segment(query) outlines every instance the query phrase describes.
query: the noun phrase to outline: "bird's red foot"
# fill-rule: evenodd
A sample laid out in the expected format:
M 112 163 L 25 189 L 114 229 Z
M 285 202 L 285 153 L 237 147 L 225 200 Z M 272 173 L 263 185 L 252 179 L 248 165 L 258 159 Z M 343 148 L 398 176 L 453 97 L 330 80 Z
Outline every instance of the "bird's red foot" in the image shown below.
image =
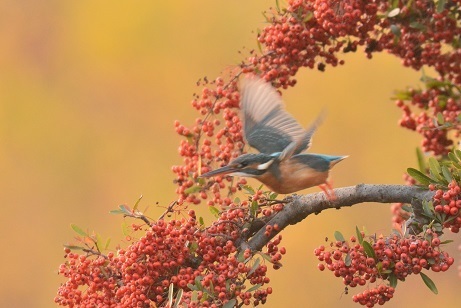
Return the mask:
M 333 189 L 332 182 L 327 180 L 324 184 L 319 185 L 319 187 L 324 193 L 326 197 L 329 201 L 335 201 L 337 198 Z

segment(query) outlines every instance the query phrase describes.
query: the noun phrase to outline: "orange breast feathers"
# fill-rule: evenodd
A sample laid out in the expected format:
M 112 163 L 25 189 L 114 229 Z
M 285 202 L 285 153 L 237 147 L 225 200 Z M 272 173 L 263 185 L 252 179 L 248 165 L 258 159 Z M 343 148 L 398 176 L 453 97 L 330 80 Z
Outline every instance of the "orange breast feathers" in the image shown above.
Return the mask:
M 280 172 L 277 178 L 273 172 L 267 172 L 257 178 L 260 181 L 273 191 L 277 193 L 286 194 L 292 193 L 307 188 L 324 184 L 327 180 L 329 172 L 328 171 L 319 171 L 297 162 L 288 160 L 280 162 L 279 167 Z

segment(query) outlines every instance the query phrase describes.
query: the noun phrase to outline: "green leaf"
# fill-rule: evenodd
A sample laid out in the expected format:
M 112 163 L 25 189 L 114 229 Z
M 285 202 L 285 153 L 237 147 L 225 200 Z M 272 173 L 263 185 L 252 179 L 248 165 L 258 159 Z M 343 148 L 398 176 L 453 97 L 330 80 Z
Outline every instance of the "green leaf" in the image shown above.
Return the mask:
M 196 181 L 200 186 L 203 186 L 206 182 L 205 178 L 197 178 Z
M 261 286 L 261 284 L 257 284 L 247 290 L 246 292 L 251 292 L 256 290 L 260 288 Z
M 443 115 L 440 111 L 439 114 L 438 112 L 436 116 L 437 118 L 437 122 L 439 125 L 443 125 L 445 122 L 445 120 Z
M 219 215 L 219 210 L 214 206 L 209 206 L 209 209 L 213 216 L 214 215 L 216 217 L 220 216 Z
M 257 258 L 254 263 L 250 271 L 248 272 L 247 277 L 254 273 L 257 269 L 258 268 L 260 263 L 260 259 L 258 258 Z
M 391 287 L 396 288 L 398 281 L 396 275 L 392 273 L 390 273 L 389 276 L 389 283 Z
M 262 256 L 265 260 L 270 262 L 271 264 L 272 262 L 272 258 L 267 254 L 262 252 L 258 252 L 258 254 Z
M 455 149 L 454 152 L 456 156 L 458 159 L 459 160 L 461 161 L 461 150 L 457 149 Z
M 440 177 L 441 169 L 439 162 L 433 157 L 430 157 L 429 160 L 429 164 L 430 172 L 433 178 L 436 179 L 442 180 L 442 179 L 441 175 Z
M 203 217 L 199 217 L 199 224 L 200 226 L 204 226 L 205 225 Z
M 393 23 L 390 27 L 391 32 L 397 37 L 400 37 L 401 35 L 401 31 L 399 27 L 400 26 L 398 26 L 394 24 Z
M 450 216 L 448 219 L 444 220 L 444 223 L 448 223 L 456 219 L 458 216 Z
M 445 8 L 446 0 L 439 0 L 437 3 L 437 13 L 439 13 L 443 12 Z
M 71 228 L 78 234 L 82 236 L 87 237 L 88 235 L 88 233 L 84 231 L 80 227 L 75 224 L 71 224 Z
M 362 234 L 356 225 L 356 233 L 359 244 L 362 244 L 363 240 L 363 238 Z
M 435 219 L 437 222 L 441 222 L 445 220 L 445 215 L 446 217 L 445 213 L 436 213 L 438 212 L 434 213 Z M 435 221 L 433 225 L 434 231 L 436 228 L 434 227 L 435 223 Z
M 400 12 L 400 7 L 399 9 L 398 7 L 393 9 L 386 15 L 390 18 L 397 16 Z
M 131 215 L 132 213 L 131 209 L 128 206 L 124 205 L 120 205 L 118 210 L 111 210 L 110 213 L 112 214 L 116 214 Z
M 448 168 L 444 165 L 443 167 L 442 165 L 442 173 L 444 177 L 447 181 L 447 182 L 451 182 L 453 179 L 452 175 L 451 174 L 451 173 Z
M 426 172 L 427 166 L 424 154 L 420 148 L 416 148 L 416 152 L 418 163 L 419 170 L 423 173 L 425 173 Z
M 337 231 L 335 231 L 334 234 L 334 236 L 336 240 L 341 242 L 345 242 L 345 240 L 341 232 Z
M 393 94 L 392 99 L 397 100 L 410 100 L 412 99 L 412 95 L 410 91 L 404 90 L 397 90 L 394 92 L 394 96 Z
M 252 195 L 256 194 L 255 193 L 254 189 L 251 186 L 247 185 L 241 185 L 240 187 L 248 193 Z
M 256 201 L 252 201 L 250 208 L 250 215 L 253 217 L 255 217 L 258 209 L 259 207 L 258 202 Z
M 452 162 L 452 164 L 456 169 L 460 170 L 461 168 L 461 164 L 457 162 Z
M 459 160 L 457 156 L 452 152 L 449 152 L 448 155 L 449 159 L 453 162 L 459 162 Z
M 130 227 L 129 226 L 126 221 L 124 221 L 121 223 L 122 233 L 125 236 L 130 235 L 131 231 Z
M 209 289 L 202 289 L 211 296 L 214 297 L 214 292 L 215 290 L 214 285 L 212 281 L 210 281 L 210 284 Z
M 440 223 L 434 223 L 433 225 L 433 229 L 437 232 L 442 232 L 443 228 L 443 225 Z M 441 216 L 442 216 L 441 220 L 440 220 L 441 222 L 445 221 L 446 215 L 444 212 Z
M 424 174 L 420 171 L 413 168 L 408 168 L 407 171 L 408 174 L 415 180 L 423 185 L 428 185 L 431 183 L 436 183 L 435 181 Z
M 421 30 L 423 31 L 426 30 L 426 26 L 418 22 L 414 21 L 409 24 L 410 28 Z
M 378 271 L 378 273 L 382 273 L 382 268 L 383 266 L 381 261 L 377 263 L 376 266 L 376 267 Z
M 306 23 L 311 20 L 314 15 L 312 11 L 308 11 L 302 21 L 304 22 L 302 23 Z
M 344 262 L 347 267 L 349 267 L 351 265 L 352 261 L 351 257 L 349 253 L 347 253 L 345 257 L 345 258 Z
M 438 294 L 438 292 L 437 288 L 435 284 L 428 276 L 421 272 L 420 271 L 420 275 L 422 279 L 426 285 L 434 294 Z
M 72 250 L 81 250 L 85 249 L 85 247 L 73 245 L 63 245 L 63 246 Z
M 237 303 L 236 299 L 232 299 L 230 300 L 223 305 L 223 308 L 231 308 L 235 307 Z
M 197 275 L 195 279 L 194 282 L 195 280 L 195 285 L 200 289 L 202 289 L 202 285 L 201 282 L 203 279 L 203 278 L 200 274 L 198 277 Z
M 278 194 L 273 192 L 274 193 L 270 193 L 269 198 L 269 200 L 275 200 L 277 198 Z
M 108 238 L 104 246 L 104 250 L 107 250 L 110 244 L 111 240 L 111 238 Z
M 193 302 L 197 301 L 198 295 L 198 294 L 195 290 L 192 292 L 191 299 Z M 189 285 L 188 286 L 189 288 Z
M 430 157 L 429 160 L 429 164 L 431 171 L 432 169 L 434 173 L 439 174 L 440 174 L 441 170 L 440 164 L 434 157 Z
M 192 194 L 200 191 L 203 188 L 200 186 L 194 185 L 184 190 L 184 193 L 187 194 Z
M 243 262 L 245 261 L 244 258 L 244 252 L 243 250 L 241 251 L 237 254 L 236 258 L 239 262 Z
M 258 33 L 256 41 L 258 49 L 261 55 L 263 52 L 261 43 L 258 38 L 259 38 L 259 30 Z M 267 22 L 269 22 L 266 16 L 264 14 L 262 15 L 266 18 Z
M 279 0 L 276 0 L 276 9 L 279 14 L 281 10 L 280 11 Z
M 373 259 L 377 260 L 375 252 L 370 243 L 364 240 L 362 243 L 362 245 L 366 254 L 368 257 L 372 257 Z
M 143 197 L 142 195 L 141 195 L 136 202 L 133 208 L 133 211 L 136 211 L 140 202 Z
M 191 253 L 195 253 L 197 251 L 198 247 L 199 247 L 197 242 L 191 242 L 188 247 L 189 247 L 189 252 Z
M 169 303 L 168 307 L 172 307 L 173 298 L 174 284 L 172 283 L 171 282 L 169 286 L 168 297 L 168 305 Z
M 453 240 L 447 240 L 440 242 L 440 245 L 447 244 L 453 242 Z
M 112 210 L 108 213 L 115 215 L 125 214 L 125 212 L 121 210 Z
M 460 168 L 456 170 L 457 172 L 457 179 L 461 179 L 461 168 Z
M 176 296 L 175 300 L 175 304 L 174 304 L 173 308 L 175 308 L 179 307 L 179 305 L 182 299 L 183 293 L 183 289 L 179 289 Z
M 403 204 L 401 207 L 402 210 L 406 212 L 412 213 L 413 211 L 412 207 L 406 204 Z
M 458 169 L 461 169 L 460 159 L 458 157 L 455 153 L 455 151 L 448 153 L 448 156 L 453 166 Z
M 98 250 L 101 251 L 99 250 L 103 247 L 102 238 L 99 234 L 96 234 L 96 241 L 95 243 Z
M 434 211 L 434 207 L 432 203 L 432 201 L 429 201 L 423 200 L 422 203 L 423 210 L 426 216 L 429 217 L 433 217 Z

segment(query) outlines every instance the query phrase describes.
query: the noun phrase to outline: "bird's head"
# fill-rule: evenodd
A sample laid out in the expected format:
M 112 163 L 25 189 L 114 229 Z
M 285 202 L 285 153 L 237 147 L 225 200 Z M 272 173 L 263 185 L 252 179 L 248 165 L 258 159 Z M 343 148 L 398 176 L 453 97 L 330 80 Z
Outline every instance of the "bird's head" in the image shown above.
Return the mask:
M 221 175 L 226 175 L 248 177 L 254 177 L 256 178 L 264 174 L 277 157 L 266 154 L 260 153 L 258 154 L 244 154 L 238 157 L 232 161 L 227 165 L 218 169 L 211 171 L 201 175 L 201 177 L 209 177 Z

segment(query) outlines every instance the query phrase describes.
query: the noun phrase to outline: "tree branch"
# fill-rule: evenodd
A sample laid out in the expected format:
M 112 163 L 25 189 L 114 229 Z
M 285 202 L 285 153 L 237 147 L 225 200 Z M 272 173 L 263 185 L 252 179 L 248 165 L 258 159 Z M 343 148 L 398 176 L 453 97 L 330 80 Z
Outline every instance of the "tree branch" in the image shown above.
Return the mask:
M 414 214 L 411 219 L 412 223 L 416 223 L 420 225 L 426 223 L 427 219 L 422 215 L 421 206 L 421 200 L 429 200 L 433 197 L 434 192 L 414 186 L 396 185 L 383 185 L 359 184 L 359 185 L 335 189 L 334 192 L 337 198 L 333 201 L 328 200 L 324 193 L 316 193 L 305 195 L 294 195 L 292 201 L 286 204 L 284 208 L 267 223 L 267 225 L 278 225 L 278 231 L 274 230 L 269 237 L 265 235 L 265 227 L 261 228 L 246 244 L 254 251 L 260 251 L 272 238 L 289 225 L 293 225 L 303 220 L 308 216 L 312 214 L 318 214 L 324 210 L 333 208 L 338 209 L 360 203 L 366 202 L 389 203 L 406 203 L 411 204 L 414 210 Z

